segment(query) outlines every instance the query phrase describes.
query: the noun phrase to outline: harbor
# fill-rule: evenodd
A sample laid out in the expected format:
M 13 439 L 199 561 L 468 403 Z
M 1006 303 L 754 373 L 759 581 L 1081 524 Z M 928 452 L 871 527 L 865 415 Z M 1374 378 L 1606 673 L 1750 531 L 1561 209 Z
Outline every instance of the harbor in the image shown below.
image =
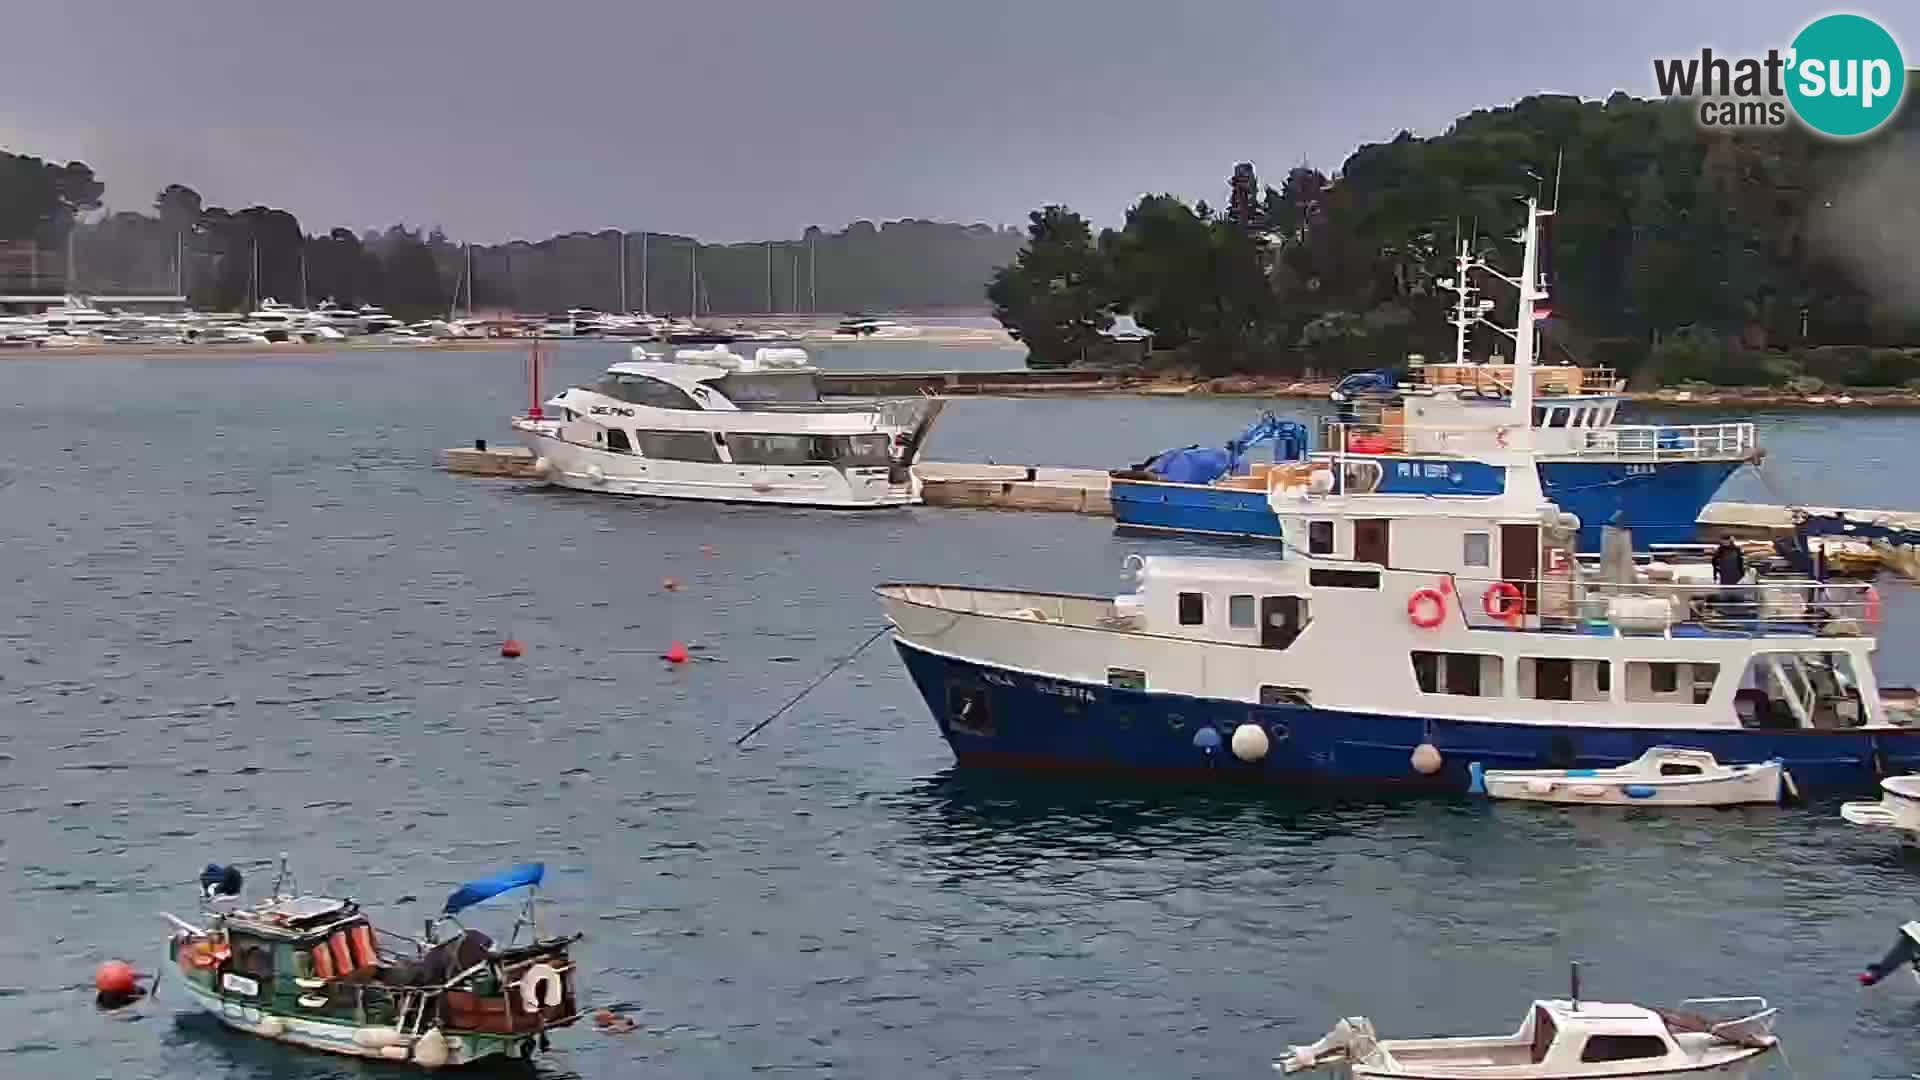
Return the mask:
M 509 1074 L 547 1080 L 763 1078 L 1533 1080 L 1920 1076 L 1920 494 L 1911 477 L 1920 431 L 1920 111 L 1907 84 L 1914 16 L 1835 13 L 1748 26 L 1767 58 L 1721 55 L 1711 16 L 1676 9 L 1653 30 L 1615 18 L 1568 54 L 1530 9 L 1431 19 L 1411 44 L 1450 61 L 1417 78 L 1402 60 L 1409 15 L 1248 5 L 1170 34 L 1082 0 L 1006 13 L 583 8 L 502 21 L 429 0 L 376 13 L 382 31 L 345 50 L 284 18 L 22 10 L 16 82 L 32 88 L 0 148 L 0 704 L 0 1074 L 238 1080 Z M 1385 114 L 1325 78 L 1327 62 L 1387 91 Z M 575 31 L 503 81 L 474 67 Z M 1177 153 L 1140 154 L 1122 139 L 1145 131 Z

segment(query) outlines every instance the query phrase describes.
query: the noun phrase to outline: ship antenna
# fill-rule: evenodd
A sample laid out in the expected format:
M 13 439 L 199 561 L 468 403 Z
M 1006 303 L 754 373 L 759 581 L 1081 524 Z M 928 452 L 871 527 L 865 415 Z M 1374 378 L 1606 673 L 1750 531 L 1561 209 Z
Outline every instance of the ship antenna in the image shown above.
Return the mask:
M 1551 209 L 1557 212 L 1560 197 L 1564 158 L 1564 145 L 1557 151 L 1555 171 L 1555 189 Z
M 1580 966 L 1578 961 L 1571 961 L 1570 966 L 1570 993 L 1571 1011 L 1578 1012 L 1580 1007 Z

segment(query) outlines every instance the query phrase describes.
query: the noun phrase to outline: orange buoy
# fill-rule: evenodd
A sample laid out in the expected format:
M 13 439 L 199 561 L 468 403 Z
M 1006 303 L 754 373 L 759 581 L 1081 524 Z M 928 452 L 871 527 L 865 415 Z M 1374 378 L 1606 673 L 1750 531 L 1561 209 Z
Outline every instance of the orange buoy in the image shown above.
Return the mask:
M 671 577 L 664 578 L 662 584 L 663 589 L 670 592 L 678 590 L 680 586 L 677 580 Z
M 677 640 L 672 642 L 662 657 L 670 663 L 681 664 L 689 661 L 689 654 L 686 646 L 681 642 Z
M 95 982 L 99 1003 L 110 1006 L 126 1004 L 141 994 L 136 975 L 131 966 L 123 961 L 114 960 L 101 963 L 96 970 Z
M 501 655 L 506 658 L 519 658 L 523 653 L 523 645 L 515 639 L 508 639 L 501 644 Z

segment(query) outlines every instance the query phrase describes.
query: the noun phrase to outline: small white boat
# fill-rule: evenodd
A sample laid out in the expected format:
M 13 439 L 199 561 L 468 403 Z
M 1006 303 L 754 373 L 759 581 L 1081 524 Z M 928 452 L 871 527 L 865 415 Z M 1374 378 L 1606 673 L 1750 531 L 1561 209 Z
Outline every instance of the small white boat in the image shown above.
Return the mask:
M 1779 803 L 1784 793 L 1793 793 L 1792 780 L 1778 759 L 1755 764 L 1721 764 L 1706 750 L 1662 746 L 1650 748 L 1633 762 L 1609 769 L 1484 770 L 1477 762 L 1469 766 L 1474 791 L 1492 798 L 1566 804 L 1690 806 L 1695 807 Z
M 1858 801 L 1843 803 L 1839 813 L 1844 820 L 1859 826 L 1888 829 L 1899 832 L 1905 842 L 1920 843 L 1920 773 L 1885 778 L 1881 782 L 1882 797 L 1878 802 Z
M 1613 1080 L 1644 1080 L 1661 1077 L 1748 1077 L 1779 1044 L 1771 1029 L 1776 1012 L 1758 997 L 1690 999 L 1673 1011 L 1628 1004 L 1586 1002 L 1573 1000 L 1537 1000 L 1515 1034 L 1505 1036 L 1380 1040 L 1365 1017 L 1342 1019 L 1327 1036 L 1310 1045 L 1293 1047 L 1273 1068 L 1283 1074 L 1322 1068 L 1346 1069 L 1353 1078 L 1387 1077 L 1450 1080 L 1497 1077 L 1506 1080 L 1568 1080 L 1603 1077 Z

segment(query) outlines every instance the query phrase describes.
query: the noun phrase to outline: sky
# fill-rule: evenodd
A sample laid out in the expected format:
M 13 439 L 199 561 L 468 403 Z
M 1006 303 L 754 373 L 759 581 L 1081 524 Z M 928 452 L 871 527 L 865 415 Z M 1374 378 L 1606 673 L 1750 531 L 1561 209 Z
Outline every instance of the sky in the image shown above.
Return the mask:
M 795 238 L 805 226 L 910 217 L 1020 225 L 1034 206 L 1061 201 L 1109 224 L 1141 193 L 1160 190 L 1220 203 L 1234 161 L 1251 160 L 1271 183 L 1302 162 L 1332 173 L 1358 144 L 1442 131 L 1456 115 L 1544 91 L 1602 98 L 1616 89 L 1651 96 L 1653 58 L 1695 55 L 1704 44 L 1735 55 L 1761 54 L 1831 7 L 1778 0 L 1634 0 L 1560 5 L 1521 0 L 835 0 L 341 0 L 297 5 L 281 0 L 16 0 L 0 16 L 7 43 L 0 81 L 0 149 L 92 164 L 114 208 L 143 209 L 166 182 L 183 182 L 230 209 L 262 202 L 294 211 L 308 232 L 406 222 L 482 242 L 606 228 L 666 230 L 720 241 Z M 1920 67 L 1920 3 L 1882 1 L 1848 9 L 1880 19 Z

